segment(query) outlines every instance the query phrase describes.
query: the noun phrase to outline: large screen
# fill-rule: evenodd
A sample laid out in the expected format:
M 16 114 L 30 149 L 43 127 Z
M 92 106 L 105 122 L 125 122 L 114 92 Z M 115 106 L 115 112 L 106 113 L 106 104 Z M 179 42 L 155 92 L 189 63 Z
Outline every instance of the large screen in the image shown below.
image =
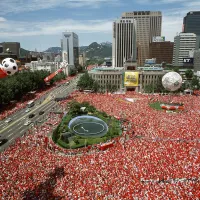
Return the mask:
M 138 85 L 139 79 L 138 81 L 139 77 L 139 72 L 125 72 L 124 82 L 124 86 L 138 86 Z
M 183 63 L 188 63 L 193 64 L 193 58 L 183 58 Z

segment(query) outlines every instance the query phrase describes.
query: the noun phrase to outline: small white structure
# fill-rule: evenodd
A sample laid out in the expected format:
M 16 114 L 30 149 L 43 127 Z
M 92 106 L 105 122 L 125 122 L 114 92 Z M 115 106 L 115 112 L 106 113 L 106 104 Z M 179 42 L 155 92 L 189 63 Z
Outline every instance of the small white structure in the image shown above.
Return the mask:
M 83 113 L 85 111 L 86 107 L 81 107 L 80 109 Z
M 32 71 L 45 70 L 46 70 L 50 72 L 51 73 L 52 73 L 61 68 L 63 68 L 63 71 L 68 77 L 69 73 L 69 68 L 68 63 L 64 61 L 65 62 L 52 62 L 36 61 L 31 61 L 31 63 L 27 63 L 24 65 Z
M 187 94 L 192 95 L 193 94 L 193 90 L 189 89 L 185 89 L 187 90 L 184 90 L 184 94 Z

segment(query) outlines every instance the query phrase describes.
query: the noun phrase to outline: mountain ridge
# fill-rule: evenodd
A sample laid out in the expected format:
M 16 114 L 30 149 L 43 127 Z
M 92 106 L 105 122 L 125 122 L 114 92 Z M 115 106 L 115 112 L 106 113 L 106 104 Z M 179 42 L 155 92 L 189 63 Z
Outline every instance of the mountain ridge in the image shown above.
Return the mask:
M 98 42 L 92 42 L 90 45 L 86 46 L 80 46 L 79 48 L 79 52 L 80 54 L 85 53 L 87 58 L 100 57 L 98 58 L 111 57 L 112 55 L 112 43 L 108 42 L 96 43 Z M 56 54 L 60 54 L 62 50 L 61 47 L 49 47 L 48 49 L 42 52 L 43 53 L 48 52 Z M 21 56 L 25 56 L 31 52 L 35 52 L 33 51 L 29 51 L 25 49 L 21 48 L 20 49 L 20 54 Z

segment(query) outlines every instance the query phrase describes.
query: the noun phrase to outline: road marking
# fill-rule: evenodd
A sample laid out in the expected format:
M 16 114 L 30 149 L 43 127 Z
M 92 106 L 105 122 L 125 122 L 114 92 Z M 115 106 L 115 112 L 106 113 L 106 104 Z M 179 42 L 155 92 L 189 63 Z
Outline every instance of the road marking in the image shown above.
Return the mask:
M 15 121 L 14 121 L 6 127 L 4 129 L 0 130 L 0 133 L 4 132 L 6 130 L 10 127 L 12 126 L 21 120 L 25 117 L 26 117 L 32 113 L 34 113 L 34 111 L 38 109 L 44 105 L 50 102 L 52 98 L 51 97 L 52 93 L 53 95 L 55 91 L 51 91 L 53 92 L 50 92 L 46 99 L 41 103 L 43 104 L 41 104 L 37 107 L 36 107 L 28 113 L 24 115 L 20 118 Z M 73 89 L 74 88 L 69 87 L 73 85 L 72 84 L 67 88 L 64 88 L 69 90 L 69 91 Z M 10 132 L 10 131 L 11 130 L 7 131 Z
M 21 131 L 19 132 L 21 133 L 25 131 L 23 130 Z
M 8 126 L 0 131 L 0 133 L 4 132 L 6 130 L 10 127 L 12 126 L 21 120 L 25 117 L 26 117 L 32 113 L 35 113 L 33 112 L 44 105 L 42 103 L 40 106 L 32 110 L 28 113 L 23 116 L 17 120 L 8 125 Z M 48 102 L 47 101 L 47 103 L 48 103 Z M 12 129 L 11 128 L 11 130 L 12 130 Z
M 7 136 L 9 137 L 14 134 L 12 133 Z

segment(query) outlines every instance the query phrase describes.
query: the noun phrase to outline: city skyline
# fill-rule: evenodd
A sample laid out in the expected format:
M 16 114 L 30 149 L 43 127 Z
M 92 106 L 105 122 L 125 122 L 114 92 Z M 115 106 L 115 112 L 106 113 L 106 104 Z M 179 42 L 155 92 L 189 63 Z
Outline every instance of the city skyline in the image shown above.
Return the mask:
M 123 12 L 140 11 L 161 11 L 163 16 L 162 27 L 162 35 L 165 36 L 167 41 L 173 41 L 176 34 L 182 31 L 183 18 L 190 11 L 196 11 L 196 7 L 200 6 L 200 2 L 196 0 L 192 0 L 188 2 L 185 0 L 170 0 L 166 1 L 152 0 L 145 0 L 141 2 L 138 0 L 128 0 L 125 2 L 122 0 L 50 0 L 31 0 L 27 1 L 11 0 L 8 2 L 0 2 L 1 11 L 0 20 L 0 42 L 10 42 L 15 41 L 21 43 L 21 47 L 30 50 L 35 50 L 35 48 L 39 51 L 43 51 L 52 46 L 60 46 L 60 39 L 63 31 L 72 31 L 79 35 L 80 46 L 88 45 L 93 42 L 103 42 L 107 41 L 112 42 L 112 22 L 120 18 L 120 17 Z

